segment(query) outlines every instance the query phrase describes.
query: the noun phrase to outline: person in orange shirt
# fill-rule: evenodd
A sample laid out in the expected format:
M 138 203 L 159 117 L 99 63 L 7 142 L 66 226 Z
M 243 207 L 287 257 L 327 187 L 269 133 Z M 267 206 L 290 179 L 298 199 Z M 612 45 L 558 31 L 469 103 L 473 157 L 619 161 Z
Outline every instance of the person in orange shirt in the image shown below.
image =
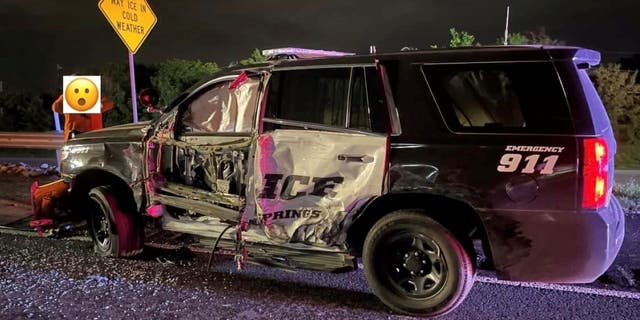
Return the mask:
M 38 230 L 38 234 L 42 236 L 44 227 L 53 224 L 52 216 L 55 210 L 56 203 L 63 201 L 62 198 L 70 185 L 62 179 L 60 179 L 44 185 L 39 185 L 38 181 L 34 181 L 30 187 L 31 200 L 34 217 L 29 226 Z M 64 137 L 65 142 L 71 137 L 71 133 L 81 133 L 103 128 L 102 114 L 113 109 L 114 105 L 112 101 L 106 97 L 102 97 L 101 102 L 101 113 L 95 114 L 65 114 Z M 63 95 L 60 95 L 52 105 L 52 111 L 59 113 L 63 113 Z
M 103 128 L 103 123 L 102 114 L 111 110 L 115 107 L 113 103 L 108 97 L 103 96 L 101 100 L 101 113 L 93 114 L 65 114 L 64 129 L 64 141 L 67 141 L 70 137 L 71 133 L 81 133 Z M 64 96 L 60 95 L 54 102 L 52 105 L 52 110 L 60 114 L 63 114 L 63 102 Z

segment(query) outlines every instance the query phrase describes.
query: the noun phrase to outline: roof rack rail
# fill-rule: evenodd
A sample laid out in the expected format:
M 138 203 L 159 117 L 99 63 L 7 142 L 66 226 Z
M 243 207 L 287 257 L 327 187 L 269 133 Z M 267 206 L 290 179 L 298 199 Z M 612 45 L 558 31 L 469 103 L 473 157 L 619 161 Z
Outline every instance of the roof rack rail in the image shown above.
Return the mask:
M 287 60 L 304 59 L 326 57 L 334 57 L 351 55 L 355 55 L 355 53 L 321 50 L 290 47 L 284 48 L 279 48 L 263 50 L 261 54 L 269 60 Z

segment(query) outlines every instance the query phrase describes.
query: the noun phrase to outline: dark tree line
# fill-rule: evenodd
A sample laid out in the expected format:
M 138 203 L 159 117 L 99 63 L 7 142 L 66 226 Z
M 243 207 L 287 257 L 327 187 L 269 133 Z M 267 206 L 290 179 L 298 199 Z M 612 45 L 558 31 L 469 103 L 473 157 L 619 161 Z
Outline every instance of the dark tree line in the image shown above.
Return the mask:
M 160 93 L 160 105 L 167 105 L 182 92 L 200 80 L 221 70 L 215 62 L 205 62 L 197 60 L 170 59 L 156 64 L 135 64 L 137 90 L 152 87 Z M 60 87 L 55 92 L 37 93 L 26 90 L 10 89 L 0 92 L 0 131 L 50 131 L 55 129 L 51 104 L 62 92 Z M 78 70 L 74 70 L 76 74 L 84 74 L 101 75 L 102 94 L 110 98 L 114 103 L 115 108 L 104 115 L 104 125 L 109 126 L 132 122 L 132 106 L 128 62 L 110 63 L 99 66 L 91 66 Z M 266 59 L 261 55 L 260 50 L 255 49 L 249 57 L 238 62 L 243 65 L 262 62 Z M 154 115 L 148 113 L 138 104 L 138 119 L 142 121 L 151 119 Z M 59 118 L 63 123 L 63 117 Z
M 617 138 L 621 143 L 634 144 L 640 141 L 640 86 L 638 82 L 638 70 L 623 70 L 620 64 L 604 64 L 591 71 L 591 75 L 611 119 Z M 136 64 L 136 85 L 138 89 L 153 87 L 160 93 L 160 105 L 167 105 L 182 92 L 198 81 L 219 71 L 219 66 L 214 62 L 206 62 L 195 60 L 170 59 L 157 64 Z M 21 90 L 6 90 L 0 93 L 0 131 L 47 131 L 55 129 L 51 110 L 51 104 L 61 92 L 37 93 Z M 124 62 L 91 67 L 78 70 L 78 74 L 97 74 L 101 76 L 103 94 L 113 100 L 116 108 L 104 116 L 105 126 L 127 123 L 132 121 L 132 110 L 128 64 Z M 552 38 L 542 28 L 537 31 L 511 34 L 508 41 L 512 44 L 562 44 L 562 41 Z M 460 31 L 452 27 L 449 31 L 451 37 L 449 47 L 478 46 L 473 35 L 465 31 Z M 263 62 L 265 59 L 257 48 L 249 57 L 238 62 L 243 65 Z M 138 106 L 138 115 L 140 120 L 151 120 L 151 115 Z M 501 44 L 503 38 L 496 41 Z

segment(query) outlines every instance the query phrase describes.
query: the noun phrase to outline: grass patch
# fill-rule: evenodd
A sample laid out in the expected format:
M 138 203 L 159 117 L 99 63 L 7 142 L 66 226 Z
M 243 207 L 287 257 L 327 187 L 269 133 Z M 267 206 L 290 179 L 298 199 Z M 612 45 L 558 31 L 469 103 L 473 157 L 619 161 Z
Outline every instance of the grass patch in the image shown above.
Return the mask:
M 640 169 L 640 144 L 619 144 L 617 150 L 615 162 L 616 169 Z
M 637 180 L 633 179 L 625 183 L 619 184 L 614 184 L 613 188 L 613 192 L 616 196 L 620 202 L 625 212 L 640 213 L 640 184 Z

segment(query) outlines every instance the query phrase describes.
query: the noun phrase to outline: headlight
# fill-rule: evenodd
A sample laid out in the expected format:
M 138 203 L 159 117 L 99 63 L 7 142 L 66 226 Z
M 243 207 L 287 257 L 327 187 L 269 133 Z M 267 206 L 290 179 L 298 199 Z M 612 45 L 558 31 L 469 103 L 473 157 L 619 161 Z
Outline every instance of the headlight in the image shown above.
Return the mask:
M 60 160 L 61 162 L 67 159 L 70 153 L 70 152 L 65 146 L 60 152 Z

